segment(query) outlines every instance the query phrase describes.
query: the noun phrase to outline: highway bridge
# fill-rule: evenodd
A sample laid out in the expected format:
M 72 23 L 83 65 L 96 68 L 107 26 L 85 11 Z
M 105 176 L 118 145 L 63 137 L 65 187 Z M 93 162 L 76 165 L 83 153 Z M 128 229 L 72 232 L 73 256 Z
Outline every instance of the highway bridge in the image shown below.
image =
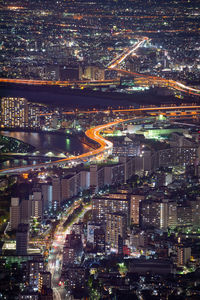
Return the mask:
M 111 113 L 114 114 L 123 113 L 121 114 L 141 113 L 145 113 L 164 114 L 168 115 L 173 114 L 180 114 L 185 115 L 189 114 L 193 115 L 198 114 L 200 113 L 200 105 L 182 105 L 178 106 L 173 104 L 170 106 L 162 106 L 158 107 L 154 106 L 148 107 L 133 108 L 125 109 L 116 109 L 98 110 L 96 109 L 85 111 L 78 110 L 74 111 L 70 111 L 62 112 L 62 114 L 67 115 L 78 115 L 76 116 L 83 114 L 96 114 L 100 113 L 109 114 Z M 48 114 L 43 113 L 42 116 L 48 115 L 52 115 L 54 113 L 46 113 Z
M 126 75 L 133 76 L 139 84 L 144 85 L 151 85 L 164 87 L 184 93 L 191 95 L 200 97 L 200 90 L 196 88 L 188 86 L 180 82 L 173 80 L 163 78 L 158 76 L 154 76 L 143 74 L 133 72 L 122 69 L 119 66 L 128 56 L 136 54 L 136 50 L 143 45 L 143 43 L 149 40 L 149 37 L 145 37 L 138 39 L 138 42 L 134 45 L 125 49 L 124 52 L 115 58 L 107 65 L 106 69 L 110 70 L 114 70 L 118 73 Z M 65 81 L 40 80 L 16 79 L 4 78 L 0 78 L 0 83 L 9 83 L 29 85 L 44 86 L 59 86 L 63 87 L 72 86 L 76 86 L 84 88 L 86 86 L 103 86 L 107 85 L 120 84 L 119 78 L 105 80 L 101 80 Z
M 61 159 L 51 162 L 25 166 L 0 170 L 0 175 L 15 174 L 32 171 L 33 170 L 39 170 L 42 168 L 47 168 L 55 166 L 65 166 L 63 165 L 73 166 L 77 164 L 84 163 L 92 160 L 97 157 L 101 157 L 102 158 L 107 156 L 112 152 L 113 143 L 107 140 L 100 135 L 101 131 L 105 129 L 121 123 L 124 123 L 133 120 L 137 120 L 141 122 L 145 120 L 147 117 L 144 118 L 140 117 L 133 116 L 122 120 L 122 119 L 106 124 L 97 126 L 86 131 L 85 133 L 88 138 L 99 144 L 99 148 L 90 150 L 89 152 L 76 156 Z M 115 110 L 115 112 L 134 112 L 138 111 L 145 112 L 153 112 L 157 111 L 160 113 L 163 111 L 172 113 L 172 114 L 178 110 L 183 112 L 191 109 L 191 111 L 200 113 L 200 106 L 193 105 L 195 106 L 172 106 L 166 107 L 149 107 L 137 109 Z

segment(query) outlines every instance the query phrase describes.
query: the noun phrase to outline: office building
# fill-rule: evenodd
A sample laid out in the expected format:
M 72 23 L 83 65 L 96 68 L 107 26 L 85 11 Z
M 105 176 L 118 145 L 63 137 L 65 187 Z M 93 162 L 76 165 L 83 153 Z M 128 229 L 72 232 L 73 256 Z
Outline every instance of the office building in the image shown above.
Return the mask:
M 76 223 L 72 224 L 71 229 L 71 231 L 75 233 L 76 234 L 81 235 L 83 233 L 84 223 L 82 222 L 78 222 L 80 223 Z
M 56 177 L 52 179 L 52 208 L 55 210 L 60 207 L 61 201 L 61 179 Z
M 75 249 L 72 247 L 68 246 L 64 246 L 63 249 L 63 266 L 66 266 L 73 265 L 75 261 Z
M 10 215 L 10 226 L 11 230 L 15 230 L 17 229 L 20 222 L 20 211 L 19 198 L 15 198 L 13 197 L 11 198 Z
M 68 282 L 68 286 L 70 290 L 76 289 L 74 288 L 80 289 L 84 288 L 86 280 L 87 280 L 86 271 L 87 270 L 83 267 L 79 266 L 69 266 L 71 267 L 67 268 L 67 272 L 65 274 L 64 280 Z
M 27 199 L 28 198 L 24 198 L 21 200 L 20 207 L 20 222 L 26 224 L 28 224 L 30 220 L 32 209 L 32 203 L 30 199 L 29 198 Z
M 79 71 L 80 73 L 79 69 L 79 65 L 63 65 L 59 67 L 59 78 L 61 81 L 70 80 L 79 80 L 79 75 L 80 77 Z
M 43 200 L 43 206 L 44 210 L 51 210 L 52 208 L 52 185 L 46 184 L 42 184 L 41 189 Z
M 19 255 L 27 255 L 28 242 L 29 230 L 29 225 L 27 224 L 20 223 L 18 226 L 16 234 L 16 254 Z

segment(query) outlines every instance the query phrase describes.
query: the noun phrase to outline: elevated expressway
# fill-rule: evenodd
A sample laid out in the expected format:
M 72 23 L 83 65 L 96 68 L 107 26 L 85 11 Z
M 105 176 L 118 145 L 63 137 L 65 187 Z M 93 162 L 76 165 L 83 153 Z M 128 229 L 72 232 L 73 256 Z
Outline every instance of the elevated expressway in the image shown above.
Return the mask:
M 97 126 L 97 127 L 89 129 L 84 134 L 90 139 L 98 143 L 99 144 L 99 148 L 90 151 L 77 156 L 74 156 L 57 160 L 52 162 L 47 163 L 43 163 L 37 164 L 0 170 L 0 175 L 15 174 L 32 171 L 33 170 L 38 170 L 42 168 L 46 168 L 56 166 L 60 166 L 67 165 L 72 166 L 76 164 L 83 163 L 91 160 L 99 156 L 105 157 L 110 154 L 113 146 L 113 143 L 107 140 L 100 135 L 101 131 L 105 129 L 113 126 L 118 124 L 133 120 L 144 120 L 144 118 L 137 116 L 127 116 L 124 120 L 122 119 L 106 124 Z M 189 114 L 200 115 L 200 106 L 194 105 L 189 106 L 180 106 L 152 107 L 148 107 L 137 109 L 124 109 L 113 110 L 114 113 L 118 113 L 118 112 L 126 114 L 127 113 L 134 113 L 141 112 L 155 114 L 155 115 L 161 113 L 170 117 L 176 116 L 177 112 L 180 114 L 191 113 Z M 84 112 L 78 112 L 81 113 L 97 113 L 103 111 L 98 111 L 94 111 Z M 106 110 L 105 113 L 111 112 Z M 74 112 L 65 112 L 68 113 L 76 113 Z
M 170 115 L 170 114 L 174 115 L 177 113 L 181 112 L 181 114 L 186 115 L 190 112 L 192 114 L 199 114 L 200 112 L 200 105 L 181 105 L 179 106 L 173 105 L 170 106 L 150 107 L 131 108 L 127 109 L 117 109 L 97 110 L 96 109 L 85 111 L 77 111 L 79 110 L 73 111 L 66 111 L 61 114 L 68 115 L 91 114 L 96 114 L 101 113 L 108 114 L 110 113 L 115 114 L 120 113 L 124 114 L 133 113 L 138 113 L 142 112 L 149 113 L 161 114 Z M 44 113 L 40 115 L 46 116 L 44 115 L 50 115 L 53 113 L 48 113 L 46 114 Z
M 127 75 L 133 76 L 136 83 L 140 85 L 152 85 L 164 87 L 182 92 L 190 95 L 199 96 L 200 98 L 200 89 L 188 86 L 180 82 L 174 80 L 162 78 L 162 77 L 143 74 L 133 72 L 122 69 L 119 66 L 128 56 L 136 54 L 136 50 L 141 47 L 143 43 L 149 40 L 148 36 L 142 38 L 138 38 L 138 42 L 134 45 L 130 47 L 125 49 L 122 53 L 115 58 L 107 65 L 106 69 L 115 70 L 117 73 L 121 73 Z M 105 80 L 94 80 L 72 81 L 63 81 L 41 80 L 16 79 L 4 78 L 0 78 L 0 83 L 8 83 L 29 85 L 44 86 L 58 86 L 62 87 L 73 86 L 83 87 L 88 86 L 102 86 L 116 84 L 120 84 L 120 78 L 111 79 Z
M 85 132 L 86 136 L 99 144 L 100 146 L 99 148 L 95 149 L 77 156 L 74 156 L 54 161 L 55 162 L 44 163 L 13 168 L 5 169 L 0 170 L 0 175 L 15 174 L 32 171 L 34 170 L 38 170 L 42 168 L 46 168 L 55 166 L 71 165 L 84 162 L 91 160 L 99 155 L 106 156 L 110 154 L 113 146 L 113 143 L 107 140 L 101 136 L 100 132 L 105 129 L 123 122 L 128 121 L 126 120 L 118 120 L 113 122 L 95 127 L 90 129 Z

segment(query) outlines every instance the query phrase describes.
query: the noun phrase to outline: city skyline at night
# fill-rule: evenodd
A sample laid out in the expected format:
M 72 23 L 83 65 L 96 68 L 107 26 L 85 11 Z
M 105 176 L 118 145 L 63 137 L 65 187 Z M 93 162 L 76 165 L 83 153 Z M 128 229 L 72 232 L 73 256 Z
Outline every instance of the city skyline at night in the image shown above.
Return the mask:
M 0 4 L 0 113 L 0 299 L 11 300 L 68 300 L 81 299 L 190 300 L 200 299 L 200 282 L 199 276 L 200 264 L 200 85 L 200 10 L 198 0 L 72 0 L 23 0 L 2 0 Z

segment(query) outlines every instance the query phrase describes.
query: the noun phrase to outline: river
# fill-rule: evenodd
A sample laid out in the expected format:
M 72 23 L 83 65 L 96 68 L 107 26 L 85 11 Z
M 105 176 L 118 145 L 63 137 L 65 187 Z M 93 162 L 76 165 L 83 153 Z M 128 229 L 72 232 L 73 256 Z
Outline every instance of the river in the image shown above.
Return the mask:
M 64 134 L 55 134 L 57 133 L 52 134 L 47 132 L 43 133 L 30 132 L 18 131 L 0 131 L 0 135 L 2 135 L 10 137 L 15 138 L 33 146 L 34 146 L 36 151 L 41 150 L 47 152 L 51 151 L 53 152 L 55 151 L 61 153 L 61 152 L 65 153 L 78 154 L 88 151 L 88 147 L 80 142 L 77 137 L 74 136 L 68 137 Z M 18 159 L 10 160 L 0 164 L 0 168 L 7 168 L 15 166 L 25 165 L 31 163 L 26 160 Z M 36 163 L 36 161 L 31 162 Z M 46 162 L 47 160 L 43 161 Z

